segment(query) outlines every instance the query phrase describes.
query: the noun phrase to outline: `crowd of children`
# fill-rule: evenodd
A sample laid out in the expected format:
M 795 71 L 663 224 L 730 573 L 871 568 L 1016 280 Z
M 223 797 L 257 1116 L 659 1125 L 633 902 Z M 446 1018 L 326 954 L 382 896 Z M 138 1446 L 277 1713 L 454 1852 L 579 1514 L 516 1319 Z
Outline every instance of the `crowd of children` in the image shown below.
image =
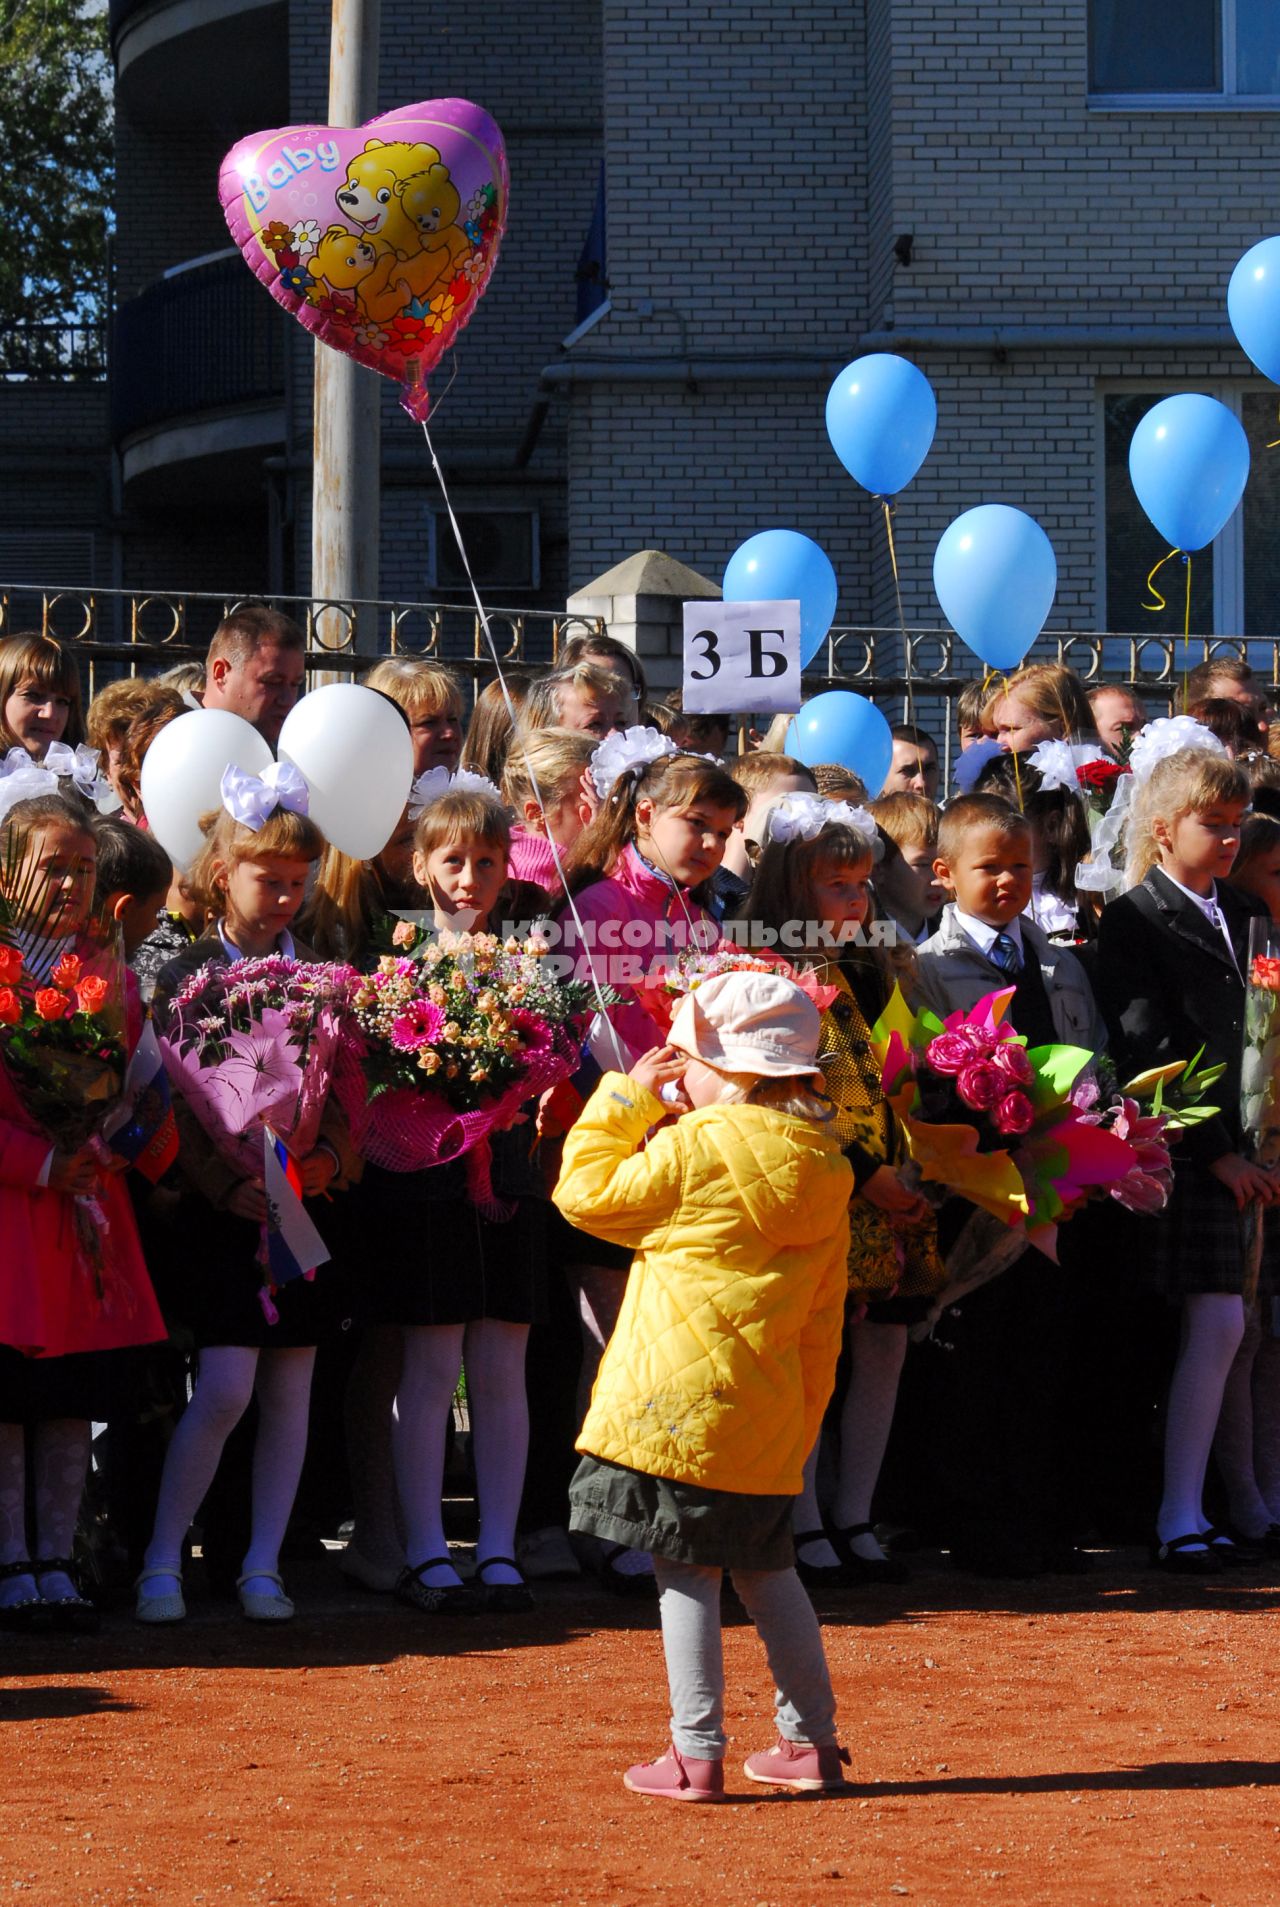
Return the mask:
M 210 1573 L 255 1621 L 294 1615 L 280 1568 L 309 1443 L 326 1461 L 309 1499 L 314 1532 L 349 1526 L 341 1567 L 429 1619 L 531 1608 L 526 1577 L 587 1570 L 618 1593 L 658 1591 L 672 1698 L 672 1750 L 627 1774 L 629 1787 L 696 1802 L 723 1793 L 723 1688 L 717 1610 L 724 1569 L 763 1636 L 778 1689 L 778 1745 L 747 1762 L 751 1778 L 816 1789 L 841 1781 L 833 1694 L 807 1592 L 905 1581 L 911 1548 L 935 1543 L 976 1574 L 1021 1576 L 1087 1567 L 1086 1545 L 1147 1539 L 1155 1567 L 1198 1576 L 1280 1557 L 1280 1350 L 1272 1315 L 1280 1177 L 1250 1155 L 1239 1108 L 1249 924 L 1280 906 L 1280 800 L 1264 710 L 1243 664 L 1210 662 L 1187 687 L 1194 722 L 1160 736 L 1130 693 L 1040 666 L 960 701 L 959 793 L 940 802 L 938 749 L 918 726 L 895 729 L 893 767 L 874 801 L 845 763 L 811 768 L 773 747 L 726 755 L 729 723 L 650 706 L 637 658 L 605 635 L 575 637 L 552 671 L 513 673 L 481 692 L 468 725 L 460 683 L 435 661 L 387 658 L 365 680 L 401 709 L 413 741 L 415 794 L 379 855 L 353 862 L 293 807 L 207 816 L 203 853 L 179 874 L 146 826 L 141 762 L 158 733 L 199 704 L 240 714 L 272 741 L 302 684 L 302 633 L 274 611 L 243 609 L 218 630 L 205 671 L 109 684 L 82 715 L 75 657 L 46 635 L 0 641 L 0 940 L 41 984 L 97 921 L 120 928 L 129 1044 L 198 970 L 273 954 L 373 969 L 387 919 L 404 911 L 477 932 L 541 918 L 613 988 L 586 1039 L 581 1073 L 493 1140 L 494 1209 L 477 1208 L 463 1162 L 398 1173 L 363 1160 L 334 1097 L 295 1168 L 332 1260 L 262 1307 L 256 1258 L 268 1201 L 261 1177 L 233 1168 L 177 1094 L 178 1160 L 157 1187 L 135 1182 L 96 1137 L 54 1139 L 0 1070 L 0 1627 L 93 1627 L 99 1615 L 74 1555 L 94 1423 L 105 1424 L 98 1509 L 133 1568 L 139 1622 L 183 1621 L 193 1525 Z M 1085 1048 L 1120 1079 L 1197 1053 L 1223 1067 L 1211 1118 L 1180 1139 L 1167 1209 L 1138 1218 L 1103 1200 L 1062 1228 L 1059 1264 L 1029 1249 L 999 1278 L 947 1305 L 948 1261 L 966 1210 L 926 1198 L 883 1094 L 870 1033 L 895 988 L 943 1017 L 1007 986 L 1018 1035 Z M 743 933 L 770 936 L 825 985 L 823 1008 L 783 972 L 723 972 L 682 997 L 663 1037 L 642 982 L 673 942 L 707 950 Z M 1091 761 L 1129 778 L 1124 880 L 1102 881 L 1077 767 Z M 474 1572 L 460 1573 L 443 1506 L 458 1385 L 464 1374 L 477 1514 Z M 85 1213 L 110 1250 L 114 1303 L 83 1282 Z

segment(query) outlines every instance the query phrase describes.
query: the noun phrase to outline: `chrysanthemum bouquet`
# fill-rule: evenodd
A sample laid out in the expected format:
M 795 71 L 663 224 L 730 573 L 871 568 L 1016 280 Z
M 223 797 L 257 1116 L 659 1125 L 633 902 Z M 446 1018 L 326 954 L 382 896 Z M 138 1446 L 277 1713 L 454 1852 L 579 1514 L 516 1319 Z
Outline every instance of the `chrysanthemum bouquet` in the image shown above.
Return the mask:
M 502 941 L 490 934 L 439 932 L 437 936 L 403 921 L 395 932 L 399 951 L 383 957 L 374 973 L 354 978 L 348 989 L 348 1002 L 362 1041 L 360 1068 L 344 1067 L 337 1085 L 358 1143 L 372 1163 L 392 1171 L 416 1171 L 476 1152 L 468 1177 L 472 1195 L 483 1210 L 493 1204 L 488 1182 L 488 1135 L 513 1123 L 524 1102 L 571 1075 L 579 1064 L 582 1039 L 596 1002 L 588 983 L 557 976 L 546 944 L 536 939 Z
M 665 962 L 657 963 L 636 988 L 636 998 L 664 1038 L 681 999 L 706 981 L 728 972 L 763 972 L 791 980 L 810 996 L 820 1012 L 828 1008 L 840 989 L 820 981 L 814 966 L 797 966 L 781 956 L 725 944 L 709 951 L 692 948 Z
M 160 1047 L 171 1082 L 226 1160 L 254 1177 L 262 1172 L 264 1133 L 268 1127 L 296 1157 L 305 1156 L 314 1146 L 334 1070 L 344 1005 L 351 982 L 358 978 L 353 969 L 330 964 L 309 964 L 274 955 L 230 964 L 209 963 L 189 979 L 157 1014 Z

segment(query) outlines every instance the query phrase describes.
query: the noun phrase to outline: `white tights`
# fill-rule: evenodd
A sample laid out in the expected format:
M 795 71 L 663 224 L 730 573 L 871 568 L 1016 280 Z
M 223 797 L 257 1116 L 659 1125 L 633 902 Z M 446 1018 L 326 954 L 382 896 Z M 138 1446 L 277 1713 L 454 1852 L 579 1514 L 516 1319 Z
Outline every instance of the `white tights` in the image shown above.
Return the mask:
M 201 1350 L 194 1396 L 177 1424 L 167 1452 L 158 1497 L 154 1531 L 144 1559 L 146 1567 L 179 1570 L 186 1533 L 214 1477 L 226 1441 L 256 1391 L 260 1414 L 252 1464 L 251 1536 L 243 1571 L 249 1577 L 278 1573 L 279 1554 L 298 1487 L 305 1450 L 314 1347 L 269 1349 L 220 1345 Z M 174 1587 L 161 1576 L 141 1585 L 143 1597 L 171 1595 Z M 276 1593 L 274 1584 L 250 1581 L 249 1589 L 266 1594 Z
M 35 1557 L 70 1557 L 89 1464 L 91 1425 L 83 1419 L 50 1419 L 33 1426 Z M 22 1424 L 0 1423 L 0 1564 L 19 1562 L 28 1558 L 26 1474 L 26 1437 Z M 0 1608 L 30 1599 L 36 1592 L 34 1580 L 25 1574 L 0 1582 Z M 41 1575 L 42 1591 L 52 1601 L 73 1594 L 73 1586 L 60 1571 Z
M 1184 1300 L 1181 1343 L 1172 1378 L 1167 1411 L 1163 1494 L 1157 1518 L 1157 1533 L 1162 1542 L 1207 1529 L 1208 1521 L 1203 1509 L 1206 1471 L 1228 1379 L 1246 1330 L 1243 1298 L 1231 1294 L 1195 1293 Z
M 841 1414 L 837 1476 L 831 1508 L 832 1521 L 839 1530 L 870 1521 L 872 1500 L 891 1430 L 908 1342 L 907 1326 L 861 1321 L 849 1327 L 850 1379 Z M 804 1470 L 804 1488 L 793 1513 L 793 1529 L 797 1535 L 823 1528 L 816 1488 L 818 1449 L 816 1444 Z M 832 1567 L 840 1560 L 825 1539 L 803 1545 L 803 1562 L 820 1567 Z M 852 1552 L 869 1561 L 884 1559 L 884 1551 L 872 1533 L 850 1538 Z
M 1270 1298 L 1252 1306 L 1246 1319 L 1244 1335 L 1230 1367 L 1213 1447 L 1216 1464 L 1228 1494 L 1228 1513 L 1232 1526 L 1248 1537 L 1261 1537 L 1272 1524 L 1280 1524 L 1280 1343 L 1273 1334 Z
M 409 1565 L 417 1567 L 428 1559 L 449 1555 L 441 1516 L 448 1415 L 462 1366 L 465 1361 L 479 1517 L 477 1559 L 514 1555 L 516 1520 L 521 1498 L 528 1449 L 529 1423 L 524 1368 L 529 1326 L 484 1319 L 464 1325 L 405 1327 L 403 1364 L 392 1433 L 392 1448 Z M 432 1588 L 459 1582 L 450 1563 L 425 1571 L 421 1580 Z M 514 1569 L 501 1568 L 485 1573 L 489 1584 L 520 1581 Z

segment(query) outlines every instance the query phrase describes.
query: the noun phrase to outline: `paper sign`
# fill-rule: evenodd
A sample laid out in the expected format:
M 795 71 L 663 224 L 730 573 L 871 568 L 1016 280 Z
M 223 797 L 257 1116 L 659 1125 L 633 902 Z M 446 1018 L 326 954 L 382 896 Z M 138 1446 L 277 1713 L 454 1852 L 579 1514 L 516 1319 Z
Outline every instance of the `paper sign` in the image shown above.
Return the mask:
M 683 708 L 687 713 L 794 712 L 801 707 L 800 605 L 797 600 L 753 602 L 690 601 L 684 604 Z

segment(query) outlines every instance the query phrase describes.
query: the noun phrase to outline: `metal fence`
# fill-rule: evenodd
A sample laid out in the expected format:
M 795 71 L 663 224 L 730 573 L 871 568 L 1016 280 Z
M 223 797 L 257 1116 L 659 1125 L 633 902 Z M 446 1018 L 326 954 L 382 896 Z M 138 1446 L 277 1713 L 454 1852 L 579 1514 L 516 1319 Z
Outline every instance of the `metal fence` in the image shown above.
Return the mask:
M 31 628 L 54 635 L 81 654 L 88 693 L 121 674 L 151 673 L 203 657 L 217 624 L 238 604 L 267 602 L 294 617 L 306 631 L 308 674 L 350 675 L 367 668 L 378 655 L 413 655 L 444 662 L 479 686 L 494 669 L 480 619 L 472 605 L 385 601 L 329 602 L 304 597 L 100 589 L 0 583 L 0 636 Z M 810 692 L 843 685 L 875 698 L 897 717 L 913 709 L 925 725 L 951 737 L 950 710 L 961 691 L 980 671 L 969 651 L 945 628 L 898 628 L 842 626 L 833 629 L 804 676 Z M 1259 678 L 1280 696 L 1280 639 L 1156 636 L 1143 632 L 1049 632 L 1038 640 L 1028 660 L 1062 661 L 1091 686 L 1104 681 L 1133 688 L 1155 713 L 1169 710 L 1189 669 L 1213 655 L 1246 655 Z M 568 635 L 605 628 L 602 620 L 543 610 L 493 608 L 487 618 L 501 660 L 513 666 L 551 664 Z
M 0 583 L 0 637 L 34 629 L 53 636 L 77 653 L 89 696 L 106 682 L 124 675 L 153 674 L 186 662 L 202 662 L 216 627 L 236 607 L 265 603 L 293 617 L 307 633 L 307 675 L 350 676 L 369 668 L 379 655 L 417 656 L 439 661 L 481 686 L 494 671 L 483 627 L 473 606 L 372 600 L 339 602 L 299 597 L 95 589 Z M 496 608 L 487 611 L 490 633 L 503 664 L 549 664 L 572 634 L 604 629 L 601 620 L 541 610 Z

